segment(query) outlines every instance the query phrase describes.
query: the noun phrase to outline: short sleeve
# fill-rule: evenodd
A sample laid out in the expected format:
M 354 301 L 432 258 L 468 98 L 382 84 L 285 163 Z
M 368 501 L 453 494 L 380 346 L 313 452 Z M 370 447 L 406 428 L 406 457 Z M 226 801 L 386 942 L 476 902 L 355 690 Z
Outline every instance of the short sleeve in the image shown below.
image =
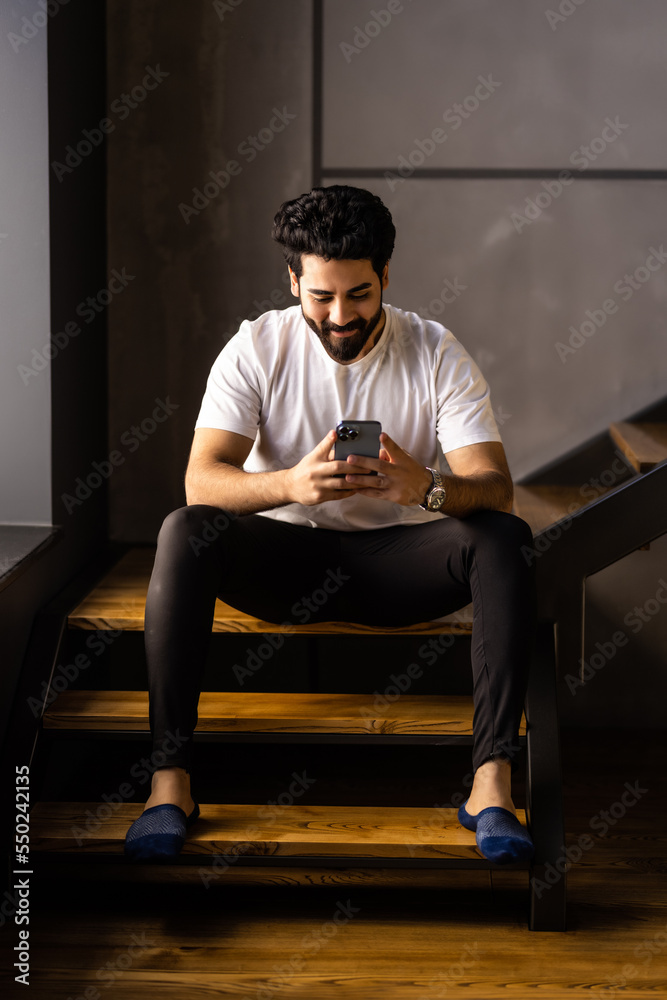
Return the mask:
M 254 351 L 250 324 L 245 320 L 238 332 L 221 351 L 211 369 L 195 426 L 221 429 L 237 433 L 254 440 L 256 436 L 261 415 L 260 370 L 259 361 Z
M 489 387 L 476 363 L 448 330 L 441 349 L 436 379 L 438 403 L 437 410 L 437 435 L 443 454 L 467 445 L 491 441 L 501 442 L 501 438 L 491 406 Z

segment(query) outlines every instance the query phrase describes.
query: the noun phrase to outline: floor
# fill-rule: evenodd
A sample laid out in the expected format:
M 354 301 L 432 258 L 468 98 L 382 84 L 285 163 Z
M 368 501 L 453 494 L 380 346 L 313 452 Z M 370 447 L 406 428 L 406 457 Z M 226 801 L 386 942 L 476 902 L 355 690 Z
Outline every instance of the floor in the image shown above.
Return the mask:
M 33 878 L 30 918 L 31 983 L 27 992 L 12 980 L 18 928 L 8 920 L 0 933 L 3 973 L 10 988 L 2 995 L 69 1000 L 226 997 L 247 1000 L 415 998 L 572 998 L 667 998 L 667 786 L 663 766 L 667 741 L 664 733 L 623 733 L 623 750 L 616 732 L 575 730 L 562 733 L 567 847 L 573 865 L 569 874 L 568 929 L 565 933 L 531 933 L 526 926 L 526 874 L 521 872 L 444 872 L 388 872 L 382 884 L 363 885 L 360 872 L 330 873 L 328 886 L 291 885 L 289 870 L 269 877 L 272 885 L 242 884 L 253 874 L 231 868 L 211 885 L 90 880 L 84 866 L 57 878 Z M 357 748 L 346 749 L 359 756 L 359 766 L 344 783 L 351 800 L 364 786 L 374 801 L 442 802 L 442 775 L 435 775 L 433 748 L 393 757 L 388 768 L 364 759 Z M 261 766 L 291 766 L 278 750 L 245 746 L 223 776 L 231 794 L 253 801 L 266 792 L 251 780 Z M 330 772 L 326 793 L 336 790 L 331 748 L 323 747 L 312 768 Z M 205 785 L 215 774 L 202 778 L 201 801 L 206 801 Z

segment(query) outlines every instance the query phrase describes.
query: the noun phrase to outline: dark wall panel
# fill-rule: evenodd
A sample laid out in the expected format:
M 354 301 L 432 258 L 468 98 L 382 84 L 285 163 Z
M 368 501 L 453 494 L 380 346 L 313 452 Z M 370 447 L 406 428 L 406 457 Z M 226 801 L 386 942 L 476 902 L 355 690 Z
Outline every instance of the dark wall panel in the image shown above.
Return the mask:
M 110 312 L 110 450 L 118 450 L 122 459 L 111 479 L 113 536 L 124 541 L 154 541 L 164 515 L 184 503 L 183 477 L 195 421 L 211 363 L 245 316 L 288 304 L 282 257 L 270 239 L 271 221 L 281 202 L 310 188 L 311 94 L 311 3 L 305 0 L 290 4 L 288 9 L 258 0 L 246 0 L 235 7 L 199 2 L 186 5 L 145 0 L 134 6 L 114 0 L 109 5 L 109 101 L 141 84 L 148 67 L 169 75 L 117 124 L 109 139 L 109 263 L 135 276 L 125 292 L 113 301 Z M 166 419 L 153 424 L 153 409 L 167 402 Z

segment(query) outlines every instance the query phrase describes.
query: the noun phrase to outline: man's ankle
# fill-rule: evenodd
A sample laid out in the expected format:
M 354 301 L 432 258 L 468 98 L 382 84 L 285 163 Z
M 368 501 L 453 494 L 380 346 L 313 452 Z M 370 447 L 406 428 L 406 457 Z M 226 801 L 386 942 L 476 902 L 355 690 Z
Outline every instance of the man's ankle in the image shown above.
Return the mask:
M 183 767 L 169 767 L 155 770 L 152 777 L 152 786 L 164 781 L 174 781 L 178 782 L 185 781 L 189 781 L 190 775 Z

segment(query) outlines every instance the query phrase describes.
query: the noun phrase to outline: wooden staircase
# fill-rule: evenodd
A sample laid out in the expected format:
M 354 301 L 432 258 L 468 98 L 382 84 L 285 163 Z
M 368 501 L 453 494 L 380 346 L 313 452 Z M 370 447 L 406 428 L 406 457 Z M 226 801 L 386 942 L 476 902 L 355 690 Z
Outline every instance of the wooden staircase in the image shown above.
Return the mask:
M 307 804 L 296 797 L 272 813 L 264 803 L 239 804 L 201 803 L 203 817 L 191 828 L 179 860 L 168 866 L 128 865 L 123 856 L 123 842 L 128 827 L 144 807 L 120 786 L 115 802 L 37 801 L 31 812 L 31 856 L 44 872 L 56 870 L 134 879 L 164 878 L 199 879 L 205 885 L 231 870 L 268 883 L 282 876 L 292 881 L 327 882 L 331 873 L 383 883 L 406 869 L 496 869 L 477 852 L 474 835 L 458 826 L 455 808 Z M 586 576 L 665 532 L 665 504 L 654 499 L 665 496 L 667 435 L 664 424 L 613 424 L 610 434 L 637 475 L 621 470 L 594 487 L 536 482 L 517 485 L 515 509 L 534 529 L 534 550 L 540 587 L 541 617 L 520 742 L 527 747 L 526 809 L 519 816 L 529 827 L 537 849 L 533 864 L 509 866 L 527 871 L 530 888 L 530 927 L 535 930 L 559 930 L 565 927 L 565 878 L 544 880 L 562 858 L 563 838 L 555 681 L 555 630 L 561 672 L 581 646 L 583 630 L 583 587 Z M 54 741 L 87 737 L 104 747 L 113 740 L 149 739 L 148 702 L 146 691 L 65 689 L 53 700 L 50 688 L 64 632 L 141 631 L 153 549 L 128 550 L 103 568 L 94 565 L 43 612 L 34 630 L 15 716 L 15 744 L 23 747 L 37 778 Z M 472 745 L 472 705 L 470 697 L 412 695 L 405 691 L 383 707 L 367 694 L 226 692 L 202 692 L 196 742 L 319 743 Z M 337 622 L 289 627 L 309 644 L 331 635 L 383 636 L 393 635 L 470 637 L 472 624 L 470 607 L 444 620 L 393 630 Z M 217 601 L 213 632 L 261 636 L 284 631 L 281 627 L 251 617 Z M 48 667 L 43 714 L 35 730 L 24 708 Z
M 143 809 L 142 801 L 129 782 L 105 802 L 38 801 L 31 812 L 31 857 L 42 873 L 61 872 L 136 879 L 155 878 L 155 868 L 208 885 L 233 866 L 235 875 L 245 870 L 260 878 L 275 879 L 279 870 L 326 884 L 332 871 L 376 881 L 406 869 L 497 869 L 477 851 L 474 834 L 459 826 L 455 807 L 312 805 L 295 796 L 276 812 L 263 803 L 239 804 L 201 803 L 202 817 L 192 826 L 179 859 L 168 866 L 130 865 L 123 856 L 126 830 Z M 393 701 L 366 694 L 230 692 L 206 691 L 200 696 L 196 742 L 320 743 L 472 745 L 473 706 L 470 696 L 419 696 L 397 691 Z M 526 713 L 543 723 L 522 726 L 519 743 L 527 746 L 527 766 L 532 782 L 521 821 L 529 825 L 537 848 L 534 863 L 512 865 L 542 886 L 547 863 L 556 859 L 563 842 L 557 730 L 554 693 L 553 626 L 546 625 L 538 646 Z M 144 690 L 63 690 L 43 713 L 38 748 L 44 760 L 53 741 L 85 737 L 98 741 L 149 738 L 148 697 Z M 153 558 L 151 549 L 131 549 L 68 611 L 66 623 L 69 632 L 137 631 L 143 628 L 144 606 Z M 363 635 L 369 643 L 378 635 L 454 636 L 465 642 L 473 627 L 469 608 L 446 619 L 393 630 L 338 623 L 289 626 L 308 641 L 328 635 Z M 564 927 L 565 879 L 553 892 L 531 891 L 529 921 L 534 930 Z M 212 631 L 263 636 L 285 631 L 280 626 L 258 620 L 217 601 Z
M 614 423 L 609 426 L 609 438 L 617 448 L 612 456 L 607 449 L 604 469 L 579 485 L 564 484 L 562 468 L 568 465 L 567 458 L 533 478 L 533 482 L 515 486 L 515 511 L 530 524 L 534 535 L 533 547 L 525 556 L 536 565 L 540 617 L 556 622 L 557 671 L 559 676 L 584 674 L 585 579 L 638 549 L 648 548 L 650 542 L 667 532 L 667 421 L 643 419 Z M 666 403 L 657 408 L 661 417 L 667 416 Z M 558 483 L 543 482 L 550 477 Z

